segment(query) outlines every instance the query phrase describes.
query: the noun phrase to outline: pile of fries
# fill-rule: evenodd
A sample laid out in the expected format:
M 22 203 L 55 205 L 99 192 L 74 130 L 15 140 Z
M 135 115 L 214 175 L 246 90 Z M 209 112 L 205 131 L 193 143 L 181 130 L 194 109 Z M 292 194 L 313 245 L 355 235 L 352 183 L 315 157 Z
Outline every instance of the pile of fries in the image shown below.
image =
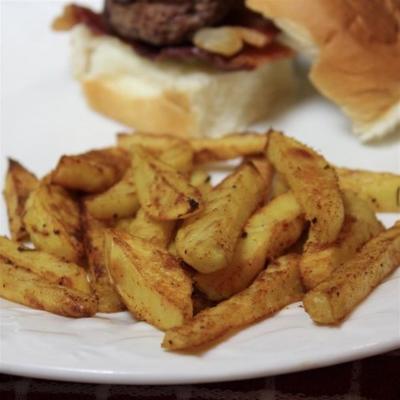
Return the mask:
M 170 350 L 190 349 L 210 344 L 231 330 L 247 325 L 271 315 L 289 304 L 302 300 L 306 311 L 317 324 L 336 324 L 344 320 L 373 289 L 400 264 L 400 223 L 385 231 L 375 212 L 400 212 L 400 176 L 394 174 L 349 170 L 332 166 L 322 156 L 303 144 L 276 131 L 263 134 L 236 134 L 219 139 L 184 139 L 165 135 L 119 134 L 116 146 L 61 158 L 54 170 L 40 180 L 16 161 L 10 160 L 4 193 L 7 206 L 12 240 L 0 236 L 0 297 L 28 306 L 69 317 L 90 317 L 98 312 L 109 313 L 129 310 L 137 320 L 143 320 L 166 332 L 162 346 Z M 243 157 L 242 162 L 218 185 L 212 186 L 205 164 Z

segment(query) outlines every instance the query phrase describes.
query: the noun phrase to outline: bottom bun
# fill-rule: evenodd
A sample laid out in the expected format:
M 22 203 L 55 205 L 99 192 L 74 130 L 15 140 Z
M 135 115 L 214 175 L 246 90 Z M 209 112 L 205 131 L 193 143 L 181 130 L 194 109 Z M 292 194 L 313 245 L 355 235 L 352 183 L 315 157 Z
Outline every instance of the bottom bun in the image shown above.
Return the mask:
M 217 136 L 230 132 L 243 130 L 251 124 L 265 119 L 286 99 L 291 96 L 296 86 L 290 59 L 267 63 L 254 70 L 248 71 L 225 72 L 197 65 L 191 65 L 174 62 L 155 62 L 139 56 L 129 46 L 110 36 L 94 36 L 84 25 L 77 25 L 72 32 L 72 57 L 74 74 L 81 83 L 89 105 L 95 110 L 135 129 L 148 132 L 198 136 Z

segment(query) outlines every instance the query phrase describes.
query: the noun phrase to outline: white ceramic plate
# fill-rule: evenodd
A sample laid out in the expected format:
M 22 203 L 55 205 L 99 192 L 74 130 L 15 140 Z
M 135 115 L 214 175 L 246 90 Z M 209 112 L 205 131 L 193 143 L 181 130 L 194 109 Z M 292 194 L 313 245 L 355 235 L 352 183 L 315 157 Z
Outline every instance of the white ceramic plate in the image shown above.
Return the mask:
M 370 297 L 339 327 L 315 327 L 299 304 L 292 305 L 271 318 L 239 332 L 212 349 L 199 355 L 184 355 L 165 352 L 159 347 L 163 334 L 144 323 L 137 323 L 126 313 L 103 315 L 88 319 L 69 319 L 34 310 L 5 301 L 0 301 L 1 333 L 1 372 L 53 379 L 106 383 L 157 384 L 208 382 L 265 376 L 324 366 L 388 351 L 400 346 L 400 323 L 399 270 L 376 289 Z M 2 2 L 2 107 L 1 180 L 4 176 L 7 156 L 20 160 L 40 176 L 51 169 L 61 154 L 78 152 L 114 143 L 114 133 L 121 127 L 95 114 L 88 110 L 76 84 L 70 77 L 68 65 L 68 35 L 50 33 L 49 23 L 59 9 L 59 1 L 14 1 Z M 331 161 L 339 165 L 399 172 L 400 153 L 399 136 L 377 145 L 362 145 L 350 134 L 347 120 L 331 105 L 307 88 L 284 116 L 277 116 L 265 126 L 272 124 L 318 149 Z M 1 216 L 1 234 L 7 233 L 4 202 L 0 204 Z M 388 225 L 394 221 L 396 215 L 385 215 L 384 222 Z

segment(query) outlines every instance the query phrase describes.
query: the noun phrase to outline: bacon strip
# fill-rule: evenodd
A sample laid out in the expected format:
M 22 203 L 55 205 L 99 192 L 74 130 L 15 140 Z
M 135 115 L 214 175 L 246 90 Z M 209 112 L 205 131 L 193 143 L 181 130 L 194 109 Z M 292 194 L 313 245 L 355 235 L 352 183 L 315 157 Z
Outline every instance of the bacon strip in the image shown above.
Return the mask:
M 231 16 L 226 23 L 230 25 L 242 26 L 258 30 L 270 38 L 265 46 L 261 48 L 252 47 L 247 45 L 238 53 L 233 56 L 228 57 L 208 52 L 193 45 L 189 44 L 177 46 L 169 46 L 157 47 L 135 40 L 129 40 L 122 38 L 113 31 L 102 14 L 97 13 L 85 7 L 73 4 L 65 7 L 63 15 L 59 17 L 53 22 L 53 30 L 69 30 L 74 26 L 78 24 L 84 24 L 96 35 L 110 35 L 115 36 L 132 47 L 135 52 L 142 56 L 156 61 L 173 60 L 177 60 L 185 62 L 194 62 L 201 61 L 217 69 L 226 71 L 251 70 L 256 68 L 264 64 L 278 59 L 291 57 L 294 54 L 292 50 L 275 40 L 279 30 L 270 22 L 260 16 L 249 11 Z

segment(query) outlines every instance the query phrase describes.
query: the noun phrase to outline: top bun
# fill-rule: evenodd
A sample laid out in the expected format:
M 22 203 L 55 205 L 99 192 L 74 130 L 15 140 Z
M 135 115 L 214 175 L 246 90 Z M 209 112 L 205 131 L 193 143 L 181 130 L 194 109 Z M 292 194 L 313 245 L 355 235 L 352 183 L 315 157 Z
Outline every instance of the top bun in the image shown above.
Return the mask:
M 261 13 L 270 18 L 288 35 L 297 48 L 315 57 L 310 76 L 311 80 L 321 93 L 338 104 L 353 121 L 353 129 L 364 141 L 385 135 L 400 125 L 400 0 L 394 0 L 275 0 L 247 0 L 246 4 L 250 8 Z

